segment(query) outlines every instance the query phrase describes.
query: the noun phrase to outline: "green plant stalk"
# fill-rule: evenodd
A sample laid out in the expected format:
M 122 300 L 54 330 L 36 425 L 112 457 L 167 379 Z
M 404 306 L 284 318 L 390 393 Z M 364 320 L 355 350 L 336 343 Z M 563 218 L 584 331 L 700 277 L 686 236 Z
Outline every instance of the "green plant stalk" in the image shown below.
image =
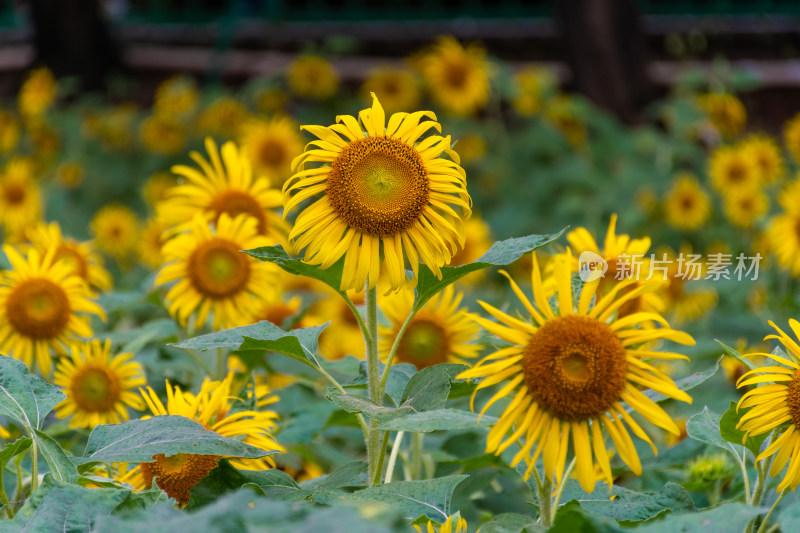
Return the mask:
M 347 305 L 353 314 L 360 329 L 366 340 L 369 333 L 365 322 L 361 314 L 355 305 L 349 297 L 346 292 L 342 292 L 341 294 Z
M 414 306 L 404 322 L 401 326 L 390 349 L 383 372 L 380 383 L 380 390 L 384 393 L 389 373 L 392 363 L 401 341 L 406 331 L 418 309 Z
M 9 519 L 14 519 L 14 513 L 12 509 L 6 493 L 5 487 L 4 476 L 7 464 L 5 462 L 0 469 L 0 500 L 5 508 L 7 515 Z
M 753 492 L 750 504 L 754 506 L 759 506 L 762 497 L 772 460 L 772 455 L 760 464 L 756 463 L 757 479 Z M 749 522 L 745 530 L 746 533 L 752 533 L 756 524 L 757 518 L 755 518 Z M 768 439 L 771 441 L 774 434 Z
M 551 505 L 551 493 L 552 485 L 549 479 L 545 476 L 543 482 L 539 477 L 538 473 L 534 467 L 533 471 L 536 480 L 539 503 L 539 519 L 541 524 L 544 528 L 548 528 L 552 526 L 554 516 L 553 515 Z
M 398 431 L 392 447 L 392 449 L 387 466 L 387 470 L 385 479 L 385 483 L 390 483 L 392 479 L 394 470 L 400 447 L 405 431 Z
M 375 477 L 373 480 L 373 485 L 377 485 L 381 484 L 381 479 L 383 470 L 384 460 L 389 441 L 390 431 L 385 431 L 381 440 L 381 446 L 378 465 L 375 473 Z
M 33 494 L 38 487 L 38 449 L 37 442 L 35 436 L 32 436 L 31 441 L 31 485 L 30 494 Z
M 22 472 L 21 461 L 22 463 L 23 454 L 19 454 L 15 459 L 16 481 L 16 490 L 15 499 L 21 499 L 22 489 L 23 489 Z
M 412 479 L 417 480 L 423 479 L 422 468 L 423 460 L 422 462 L 424 433 L 414 432 L 416 433 L 412 433 L 411 470 Z
M 570 477 L 576 465 L 576 460 L 574 457 L 571 462 L 568 466 L 566 472 L 563 474 L 562 479 L 554 496 L 551 508 L 552 508 L 554 516 L 557 511 L 559 506 L 561 497 L 567 481 Z
M 380 389 L 380 374 L 377 344 L 377 288 L 366 289 L 366 331 L 364 335 L 366 348 L 366 361 L 369 399 L 377 405 L 382 405 L 383 395 Z M 367 446 L 368 478 L 370 486 L 374 485 L 375 474 L 378 467 L 381 444 L 379 424 L 372 418 L 369 422 L 366 442 Z
M 765 533 L 767 530 L 767 524 L 772 514 L 778 505 L 785 496 L 789 490 L 789 488 L 783 490 L 776 500 L 773 504 L 761 523 L 756 533 Z

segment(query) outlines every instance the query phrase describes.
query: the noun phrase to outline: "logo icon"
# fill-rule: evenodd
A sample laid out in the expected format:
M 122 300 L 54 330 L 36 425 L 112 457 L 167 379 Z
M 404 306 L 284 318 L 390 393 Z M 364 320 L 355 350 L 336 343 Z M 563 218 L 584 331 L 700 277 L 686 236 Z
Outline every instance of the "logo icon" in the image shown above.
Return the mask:
M 603 257 L 598 254 L 591 251 L 583 251 L 579 257 L 579 270 L 578 275 L 583 282 L 591 282 L 603 277 L 607 271 L 608 267 L 608 264 Z

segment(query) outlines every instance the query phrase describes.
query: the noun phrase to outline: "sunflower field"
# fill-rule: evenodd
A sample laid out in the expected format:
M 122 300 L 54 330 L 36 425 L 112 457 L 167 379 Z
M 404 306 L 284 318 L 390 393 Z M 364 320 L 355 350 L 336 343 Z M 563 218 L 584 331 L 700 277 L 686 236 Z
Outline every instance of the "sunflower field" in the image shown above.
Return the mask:
M 562 92 L 553 71 L 515 67 L 491 56 L 481 44 L 440 37 L 399 66 L 378 67 L 358 86 L 343 81 L 324 55 L 299 54 L 283 75 L 252 80 L 235 91 L 176 75 L 160 84 L 148 108 L 116 97 L 78 97 L 45 67 L 29 70 L 17 96 L 0 109 L 0 481 L 0 531 L 197 532 L 305 531 L 534 532 L 709 531 L 756 533 L 800 531 L 800 333 L 798 288 L 800 261 L 800 116 L 786 116 L 782 132 L 748 128 L 748 111 L 739 96 L 759 82 L 720 63 L 710 77 L 688 72 L 636 127 L 626 126 L 579 95 Z

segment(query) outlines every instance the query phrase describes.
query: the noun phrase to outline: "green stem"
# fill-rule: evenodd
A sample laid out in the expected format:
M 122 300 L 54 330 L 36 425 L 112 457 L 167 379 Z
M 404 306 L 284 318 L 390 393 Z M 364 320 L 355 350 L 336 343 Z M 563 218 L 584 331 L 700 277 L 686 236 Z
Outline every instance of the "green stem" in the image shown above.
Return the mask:
M 36 438 L 31 438 L 31 460 L 32 464 L 31 469 L 31 486 L 30 493 L 33 494 L 38 487 L 38 449 L 37 442 Z
M 5 487 L 4 476 L 5 470 L 7 465 L 4 463 L 0 469 L 0 500 L 5 508 L 7 515 L 9 519 L 14 519 L 14 513 L 12 509 L 6 493 Z
M 410 324 L 416 312 L 416 308 L 413 308 L 401 326 L 390 349 L 382 375 L 380 385 L 380 390 L 385 391 L 386 384 L 388 379 L 389 371 L 398 348 L 406 330 Z
M 757 478 L 750 503 L 751 505 L 755 506 L 759 505 L 765 488 L 769 470 L 772 460 L 772 455 L 770 457 L 756 464 Z M 745 533 L 752 533 L 754 529 L 757 518 L 755 518 L 749 522 L 745 530 Z M 769 439 L 771 442 L 774 432 Z
M 422 470 L 422 461 L 423 447 L 424 433 L 415 432 L 417 433 L 412 433 L 411 467 L 412 479 L 417 480 L 423 479 Z
M 743 456 L 741 459 L 735 449 L 729 444 L 729 446 L 739 465 L 742 473 L 744 488 L 745 499 L 747 504 L 751 504 L 751 496 L 750 491 L 749 476 L 747 472 L 746 461 L 747 454 L 747 450 L 743 450 Z
M 539 479 L 538 474 L 534 467 L 534 472 L 536 477 L 539 505 L 540 522 L 543 527 L 548 528 L 552 526 L 554 516 L 553 515 L 551 505 L 551 494 L 552 484 L 546 475 L 543 481 Z
M 348 395 L 346 391 L 322 366 L 315 366 L 318 372 L 330 382 L 337 390 L 339 392 L 344 395 Z M 368 427 L 365 419 L 362 414 L 358 413 L 357 412 L 356 416 L 358 420 L 366 439 L 368 432 Z
M 19 454 L 15 459 L 16 475 L 16 487 L 15 500 L 18 500 L 22 498 L 22 492 L 23 486 L 21 461 L 22 463 L 23 454 Z
M 385 483 L 390 483 L 392 479 L 395 466 L 398 455 L 400 447 L 405 431 L 398 431 L 395 439 L 387 466 L 387 471 L 385 479 Z
M 347 305 L 353 314 L 365 338 L 365 342 L 369 334 L 367 326 L 361 314 L 355 305 L 349 297 L 346 292 L 342 292 L 341 294 Z
M 788 488 L 783 491 L 773 504 L 761 523 L 756 533 L 765 533 L 767 529 L 767 524 L 772 514 L 778 505 L 785 496 L 789 490 Z
M 373 481 L 373 485 L 381 484 L 381 477 L 383 469 L 384 460 L 389 441 L 390 431 L 386 430 L 383 435 L 381 447 L 378 464 Z
M 366 362 L 369 397 L 371 401 L 377 405 L 382 405 L 383 395 L 379 386 L 379 365 L 377 343 L 377 288 L 366 289 L 366 305 L 367 315 L 364 336 L 366 347 Z M 372 487 L 379 461 L 380 439 L 379 423 L 372 418 L 369 422 L 366 443 L 367 447 L 368 477 L 369 482 Z
M 567 481 L 570 477 L 576 465 L 576 459 L 574 458 L 568 466 L 566 471 L 564 474 L 553 499 L 552 508 L 554 513 L 557 512 L 561 497 L 564 489 L 566 485 Z

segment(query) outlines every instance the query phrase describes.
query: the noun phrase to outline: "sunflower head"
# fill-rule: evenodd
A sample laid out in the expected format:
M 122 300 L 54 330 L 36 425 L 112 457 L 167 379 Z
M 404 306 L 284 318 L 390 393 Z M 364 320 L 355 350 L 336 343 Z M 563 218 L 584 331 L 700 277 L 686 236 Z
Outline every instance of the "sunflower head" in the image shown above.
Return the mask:
M 19 120 L 10 113 L 0 110 L 0 152 L 8 153 L 14 150 L 18 144 L 21 130 Z
M 408 69 L 390 68 L 381 68 L 372 71 L 362 87 L 362 93 L 368 97 L 373 92 L 379 97 L 388 113 L 403 112 L 409 112 L 417 108 L 421 99 L 420 83 L 414 73 Z
M 187 136 L 185 127 L 177 120 L 173 116 L 165 114 L 153 114 L 142 122 L 140 129 L 140 137 L 145 147 L 153 153 L 167 155 L 174 155 L 180 152 L 186 144 Z
M 339 76 L 332 64 L 320 56 L 310 55 L 304 55 L 296 58 L 288 67 L 287 78 L 289 87 L 294 94 L 301 97 L 316 100 L 325 100 L 332 97 L 337 93 L 339 86 Z
M 760 172 L 760 183 L 767 184 L 773 183 L 783 176 L 785 172 L 785 165 L 781 150 L 778 144 L 772 137 L 762 134 L 748 136 L 742 143 L 742 148 L 756 163 Z
M 242 127 L 241 143 L 243 151 L 252 162 L 258 174 L 262 174 L 269 178 L 272 183 L 280 185 L 291 175 L 291 161 L 303 151 L 303 141 L 296 124 L 293 120 L 287 117 L 278 117 L 268 120 L 255 118 L 245 123 Z
M 704 225 L 711 213 L 711 204 L 709 195 L 701 188 L 697 180 L 692 174 L 682 173 L 675 176 L 672 186 L 665 199 L 664 208 L 666 221 L 672 226 L 687 231 L 693 231 Z
M 220 136 L 226 138 L 233 138 L 237 137 L 241 129 L 241 125 L 247 121 L 250 115 L 246 107 L 236 99 L 227 96 L 223 96 L 212 102 L 197 120 L 197 127 L 202 132 Z
M 548 69 L 534 68 L 527 68 L 515 74 L 514 78 L 515 84 L 515 96 L 512 103 L 517 112 L 521 115 L 526 116 L 534 116 L 541 112 L 546 97 L 553 92 L 556 86 L 556 81 L 552 72 Z
M 135 249 L 139 238 L 139 221 L 137 215 L 128 207 L 118 204 L 110 204 L 97 211 L 90 224 L 90 228 L 95 238 L 95 244 L 98 249 L 110 255 L 119 262 L 124 263 L 128 260 Z
M 489 81 L 491 68 L 486 58 L 486 50 L 480 43 L 472 43 L 465 48 L 453 36 L 442 36 L 420 60 L 419 64 L 434 101 L 443 109 L 457 115 L 470 115 L 483 108 L 489 99 L 490 91 Z
M 715 128 L 725 137 L 736 137 L 743 131 L 747 118 L 746 110 L 740 99 L 733 95 L 724 93 L 710 93 L 698 96 L 698 103 L 703 110 L 707 113 L 710 121 Z
M 758 165 L 751 152 L 745 151 L 741 147 L 731 146 L 722 146 L 714 151 L 711 157 L 709 165 L 709 173 L 712 185 L 723 194 L 728 194 L 735 190 L 753 189 L 757 187 L 759 183 L 761 172 Z
M 800 113 L 797 113 L 785 123 L 783 129 L 784 143 L 791 156 L 796 162 L 800 160 Z
M 51 105 L 55 99 L 57 87 L 56 81 L 52 72 L 47 67 L 43 67 L 31 71 L 21 88 L 18 97 L 19 113 L 26 117 L 35 117 L 40 115 L 46 111 Z
M 767 196 L 761 188 L 757 187 L 751 190 L 746 188 L 738 189 L 734 189 L 724 197 L 724 212 L 729 221 L 735 226 L 744 229 L 752 228 L 756 222 L 766 214 L 769 207 L 769 200 Z
M 391 116 L 387 125 L 385 113 L 377 97 L 373 94 L 373 107 L 360 112 L 361 125 L 353 116 L 338 116 L 336 125 L 302 127 L 320 138 L 308 144 L 308 149 L 294 160 L 295 174 L 284 185 L 284 216 L 308 199 L 316 199 L 298 215 L 289 237 L 299 250 L 305 249 L 305 260 L 326 269 L 344 256 L 341 288 L 359 290 L 376 285 L 381 267 L 385 268 L 393 291 L 406 284 L 405 265 L 408 260 L 416 279 L 420 259 L 440 278 L 441 269 L 464 244 L 464 219 L 471 215 L 471 200 L 466 189 L 466 178 L 457 154 L 450 148 L 450 137 L 431 135 L 421 140 L 422 136 L 431 129 L 441 130 L 432 112 L 398 113 Z
M 156 90 L 153 108 L 156 113 L 160 115 L 185 116 L 193 112 L 197 105 L 199 98 L 199 93 L 196 85 L 193 79 L 185 76 L 176 76 L 163 81 Z

